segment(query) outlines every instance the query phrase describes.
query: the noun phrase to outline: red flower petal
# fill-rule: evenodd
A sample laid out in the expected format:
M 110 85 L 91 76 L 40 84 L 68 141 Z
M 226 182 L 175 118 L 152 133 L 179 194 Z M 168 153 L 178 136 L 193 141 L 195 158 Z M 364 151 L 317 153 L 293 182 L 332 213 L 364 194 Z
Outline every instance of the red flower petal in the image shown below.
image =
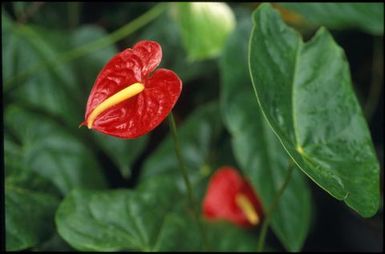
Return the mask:
M 140 94 L 112 107 L 97 117 L 94 123 L 93 128 L 104 133 L 122 138 L 135 138 L 145 134 L 153 129 L 161 123 L 172 109 L 180 95 L 182 87 L 182 82 L 179 78 L 173 71 L 165 69 L 159 69 L 154 72 L 153 76 L 144 82 L 145 89 Z
M 140 58 L 142 63 L 142 73 L 144 76 L 148 76 L 160 63 L 162 58 L 162 50 L 159 44 L 153 41 L 149 41 L 143 40 L 134 45 L 133 50 L 134 54 Z
M 104 133 L 122 138 L 134 138 L 145 134 L 160 124 L 171 110 L 175 104 L 180 95 L 182 87 L 182 82 L 174 72 L 164 69 L 160 69 L 151 74 L 161 61 L 162 55 L 162 51 L 160 45 L 153 41 L 140 41 L 131 49 L 127 49 L 113 57 L 105 66 L 99 74 L 91 91 L 87 104 L 85 116 L 86 120 L 80 125 L 87 125 L 87 119 L 97 106 L 122 90 L 136 83 L 141 83 L 145 88 L 138 94 L 104 110 L 91 117 L 90 123 L 94 129 Z
M 86 111 L 85 115 L 85 119 L 87 119 L 89 115 L 98 105 L 109 97 L 113 95 L 128 86 L 137 82 L 141 82 L 142 78 L 142 74 L 141 71 L 143 67 L 141 61 L 138 56 L 133 53 L 131 49 L 127 49 L 113 57 L 105 66 L 101 71 L 98 76 L 91 91 L 88 99 Z
M 236 198 L 237 194 L 242 194 L 248 198 L 258 215 L 261 217 L 262 213 L 262 208 L 260 202 L 249 183 L 241 177 L 237 170 L 231 167 L 223 167 L 218 169 L 212 177 L 209 184 L 206 195 L 203 202 L 203 215 L 209 219 L 222 219 L 227 220 L 241 226 L 251 226 L 246 216 L 236 202 Z

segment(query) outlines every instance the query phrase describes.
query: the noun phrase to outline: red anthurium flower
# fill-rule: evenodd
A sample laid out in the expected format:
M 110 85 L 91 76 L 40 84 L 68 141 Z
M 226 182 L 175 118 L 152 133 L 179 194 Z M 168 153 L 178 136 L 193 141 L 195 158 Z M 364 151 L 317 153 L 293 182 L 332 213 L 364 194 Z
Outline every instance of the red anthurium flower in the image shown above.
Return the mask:
M 210 180 L 209 184 L 203 203 L 203 215 L 208 219 L 224 219 L 241 226 L 247 227 L 259 224 L 262 218 L 262 207 L 259 199 L 248 182 L 239 174 L 237 170 L 231 167 L 225 166 L 216 171 Z
M 155 70 L 162 58 L 162 50 L 160 46 L 157 42 L 144 40 L 116 55 L 107 63 L 97 77 L 88 99 L 85 117 L 85 121 L 80 125 L 85 125 L 103 133 L 122 138 L 135 138 L 147 133 L 159 125 L 165 118 L 174 106 L 181 93 L 182 85 L 182 81 L 173 71 L 162 68 Z

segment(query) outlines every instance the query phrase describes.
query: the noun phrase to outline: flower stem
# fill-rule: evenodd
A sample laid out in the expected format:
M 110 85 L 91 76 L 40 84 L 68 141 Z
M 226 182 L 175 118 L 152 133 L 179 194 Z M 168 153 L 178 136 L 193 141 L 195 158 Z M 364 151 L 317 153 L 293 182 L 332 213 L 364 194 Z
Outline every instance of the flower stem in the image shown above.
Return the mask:
M 268 209 L 266 214 L 266 218 L 263 223 L 262 226 L 261 232 L 258 240 L 257 251 L 262 251 L 264 247 L 265 240 L 268 228 L 274 212 L 279 202 L 280 198 L 284 192 L 287 186 L 290 181 L 294 167 L 295 169 L 294 164 L 292 160 L 290 160 L 289 163 L 286 176 L 284 182 L 276 194 L 273 201 Z
M 174 142 L 175 151 L 177 159 L 178 159 L 179 167 L 178 167 L 182 175 L 187 189 L 189 202 L 195 218 L 198 223 L 202 236 L 203 242 L 203 246 L 206 251 L 207 248 L 206 232 L 200 220 L 199 215 L 199 214 L 195 208 L 195 202 L 191 184 L 188 175 L 186 167 L 181 152 L 179 141 L 178 139 L 176 126 L 172 111 L 169 115 L 168 118 L 169 124 Z
M 181 153 L 179 142 L 177 135 L 177 133 L 175 121 L 172 112 L 170 112 L 168 119 L 169 120 L 169 124 L 174 142 L 175 147 L 175 151 L 178 161 L 180 170 L 182 175 L 187 189 L 189 200 L 191 206 L 194 207 L 194 200 L 192 192 L 191 184 L 188 177 L 187 172 Z
M 164 3 L 159 3 L 146 12 L 142 15 L 132 21 L 106 36 L 99 39 L 95 41 L 90 42 L 84 45 L 65 52 L 61 53 L 49 60 L 44 60 L 33 65 L 29 68 L 23 72 L 4 82 L 6 87 L 10 88 L 4 92 L 8 92 L 8 90 L 14 89 L 17 84 L 23 83 L 21 82 L 16 83 L 16 81 L 23 80 L 45 66 L 49 66 L 51 68 L 55 68 L 56 66 L 83 56 L 106 47 L 124 38 L 133 33 L 139 29 L 143 27 L 150 22 L 160 15 L 165 10 L 167 5 Z M 15 86 L 10 86 L 11 83 L 15 83 L 14 85 Z

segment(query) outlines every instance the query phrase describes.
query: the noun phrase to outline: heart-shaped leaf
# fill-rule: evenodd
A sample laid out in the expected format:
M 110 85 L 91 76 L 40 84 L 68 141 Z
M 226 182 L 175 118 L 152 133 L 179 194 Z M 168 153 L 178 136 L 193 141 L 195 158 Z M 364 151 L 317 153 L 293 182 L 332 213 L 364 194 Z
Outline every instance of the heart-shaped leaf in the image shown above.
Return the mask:
M 56 215 L 56 224 L 60 235 L 72 246 L 79 250 L 100 251 L 133 250 L 138 251 L 203 251 L 201 232 L 190 210 L 186 208 L 186 200 L 181 194 L 181 190 L 173 179 L 166 176 L 157 176 L 141 185 L 135 190 L 94 191 L 84 190 L 75 190 L 68 195 L 58 208 Z M 252 250 L 255 246 L 255 239 L 251 234 L 226 223 L 209 223 L 205 225 L 210 250 Z
M 222 80 L 221 95 L 221 107 L 225 124 L 232 136 L 232 145 L 234 153 L 242 171 L 250 180 L 257 193 L 261 198 L 265 210 L 270 206 L 277 192 L 283 183 L 287 172 L 289 157 L 269 127 L 260 110 L 254 94 L 248 70 L 248 43 L 252 25 L 250 18 L 239 21 L 236 29 L 230 36 L 224 49 L 223 55 L 220 66 Z M 288 251 L 300 251 L 307 234 L 310 222 L 310 193 L 302 174 L 298 168 L 293 173 L 292 177 L 274 212 L 272 220 L 272 228 Z
M 77 249 L 82 250 L 106 251 L 127 250 L 136 250 L 149 251 L 154 249 L 158 244 L 159 235 L 163 229 L 166 219 L 166 215 L 172 211 L 177 200 L 181 199 L 179 190 L 173 180 L 165 177 L 148 182 L 135 191 L 125 190 L 103 191 L 75 190 L 69 194 L 59 207 L 56 216 L 56 222 L 59 233 L 68 243 Z
M 96 163 L 96 159 L 90 151 L 84 144 L 51 120 L 37 113 L 32 112 L 15 105 L 11 105 L 6 109 L 5 116 L 5 125 L 8 131 L 12 132 L 21 142 L 21 148 L 23 152 L 20 155 L 20 163 L 23 168 L 33 171 L 43 177 L 52 181 L 62 194 L 69 192 L 73 188 L 79 186 L 94 188 L 104 187 L 105 183 L 100 166 Z
M 262 4 L 253 14 L 254 25 L 249 46 L 249 66 L 254 87 L 261 109 L 276 134 L 287 151 L 297 164 L 311 179 L 337 199 L 342 200 L 349 206 L 366 218 L 374 215 L 378 209 L 379 201 L 379 166 L 365 119 L 353 90 L 349 69 L 344 53 L 325 29 L 321 28 L 309 42 L 304 43 L 298 33 L 286 25 L 282 20 L 277 11 L 273 10 L 269 4 Z

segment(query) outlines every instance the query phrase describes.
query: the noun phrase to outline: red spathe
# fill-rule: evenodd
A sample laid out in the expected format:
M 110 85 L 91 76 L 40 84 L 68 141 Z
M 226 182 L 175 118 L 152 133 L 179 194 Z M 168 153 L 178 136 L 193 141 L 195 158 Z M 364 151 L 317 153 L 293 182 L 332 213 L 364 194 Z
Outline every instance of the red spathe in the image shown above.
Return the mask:
M 108 98 L 127 87 L 135 83 L 140 83 L 144 85 L 144 90 L 140 93 L 110 108 L 98 115 L 93 123 L 92 128 L 103 133 L 121 138 L 135 138 L 146 134 L 159 125 L 166 117 L 172 109 L 180 95 L 182 88 L 182 81 L 173 71 L 162 68 L 155 70 L 162 58 L 162 51 L 161 47 L 157 42 L 144 40 L 137 43 L 133 48 L 129 48 L 114 56 L 104 67 L 97 77 L 88 99 L 85 117 L 86 120 L 93 110 L 101 103 Z
M 236 198 L 237 194 L 243 194 L 253 206 L 259 217 L 262 218 L 262 207 L 258 197 L 248 182 L 244 179 L 241 176 L 237 170 L 229 166 L 225 166 L 216 171 L 210 180 L 206 194 L 203 203 L 203 215 L 208 219 L 222 219 L 227 220 L 241 226 L 249 227 L 253 225 L 248 221 L 246 216 L 236 202 Z

